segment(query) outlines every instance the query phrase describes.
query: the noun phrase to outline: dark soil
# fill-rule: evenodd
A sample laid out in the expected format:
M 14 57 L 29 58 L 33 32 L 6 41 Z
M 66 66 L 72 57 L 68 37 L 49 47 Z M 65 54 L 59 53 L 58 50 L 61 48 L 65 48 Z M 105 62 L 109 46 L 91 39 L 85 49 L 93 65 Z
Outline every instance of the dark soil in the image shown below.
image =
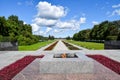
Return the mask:
M 64 41 L 61 41 L 71 50 L 82 50 L 78 48 Z
M 58 42 L 57 40 L 56 42 L 45 49 L 44 50 L 44 51 L 48 50 L 52 50 L 56 45 Z

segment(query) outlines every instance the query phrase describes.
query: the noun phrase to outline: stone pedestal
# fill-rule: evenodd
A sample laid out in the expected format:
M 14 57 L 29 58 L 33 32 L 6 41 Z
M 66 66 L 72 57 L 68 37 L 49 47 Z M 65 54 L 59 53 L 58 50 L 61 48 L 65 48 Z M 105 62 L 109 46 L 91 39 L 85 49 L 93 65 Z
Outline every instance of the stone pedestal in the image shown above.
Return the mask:
M 45 57 L 40 60 L 40 73 L 93 73 L 94 63 L 92 59 L 90 58 L 89 58 L 83 54 L 81 53 L 74 53 L 79 57 L 77 58 L 56 58 L 52 57 L 55 55 L 53 54 L 49 54 L 45 55 Z

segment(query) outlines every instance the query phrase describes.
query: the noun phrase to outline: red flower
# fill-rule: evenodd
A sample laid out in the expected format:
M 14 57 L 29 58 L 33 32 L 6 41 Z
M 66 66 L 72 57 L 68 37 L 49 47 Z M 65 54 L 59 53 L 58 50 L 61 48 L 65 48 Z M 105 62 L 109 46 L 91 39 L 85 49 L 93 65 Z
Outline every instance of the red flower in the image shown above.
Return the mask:
M 0 71 L 0 80 L 10 80 L 18 73 L 23 69 L 29 64 L 37 58 L 41 58 L 45 56 L 43 55 L 37 56 L 33 56 L 29 55 L 31 56 L 26 56 L 23 58 L 7 66 L 1 70 Z
M 120 62 L 115 61 L 109 58 L 102 55 L 88 55 L 86 56 L 90 57 L 94 59 L 105 66 L 117 73 L 120 74 Z

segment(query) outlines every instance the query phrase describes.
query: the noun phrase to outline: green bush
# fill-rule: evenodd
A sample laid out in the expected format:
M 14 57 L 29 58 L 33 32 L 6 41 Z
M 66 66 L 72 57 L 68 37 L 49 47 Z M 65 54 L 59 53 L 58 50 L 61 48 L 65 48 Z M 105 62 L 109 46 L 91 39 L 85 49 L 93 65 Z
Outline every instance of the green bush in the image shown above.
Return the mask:
M 113 40 L 117 40 L 117 36 L 108 36 L 107 35 L 106 40 L 110 41 Z
M 0 43 L 2 40 L 3 36 L 1 34 L 0 37 Z
M 4 36 L 0 35 L 0 41 L 3 42 L 9 42 L 10 41 L 10 37 L 6 36 L 2 37 Z
M 117 38 L 117 40 L 120 40 L 120 31 Z

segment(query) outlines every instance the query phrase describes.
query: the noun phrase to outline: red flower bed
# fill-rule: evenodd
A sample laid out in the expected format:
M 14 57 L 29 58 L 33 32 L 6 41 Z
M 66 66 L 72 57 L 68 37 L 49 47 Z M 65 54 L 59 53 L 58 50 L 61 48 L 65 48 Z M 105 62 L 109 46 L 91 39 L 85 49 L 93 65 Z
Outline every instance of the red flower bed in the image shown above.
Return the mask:
M 115 61 L 109 58 L 102 55 L 87 55 L 87 56 L 92 58 L 99 62 L 105 66 L 112 70 L 120 75 L 120 62 Z
M 23 69 L 34 60 L 37 58 L 41 58 L 45 55 L 40 55 L 42 56 L 26 56 L 23 58 L 7 66 L 1 70 L 0 71 L 0 80 L 10 80 L 18 73 Z

